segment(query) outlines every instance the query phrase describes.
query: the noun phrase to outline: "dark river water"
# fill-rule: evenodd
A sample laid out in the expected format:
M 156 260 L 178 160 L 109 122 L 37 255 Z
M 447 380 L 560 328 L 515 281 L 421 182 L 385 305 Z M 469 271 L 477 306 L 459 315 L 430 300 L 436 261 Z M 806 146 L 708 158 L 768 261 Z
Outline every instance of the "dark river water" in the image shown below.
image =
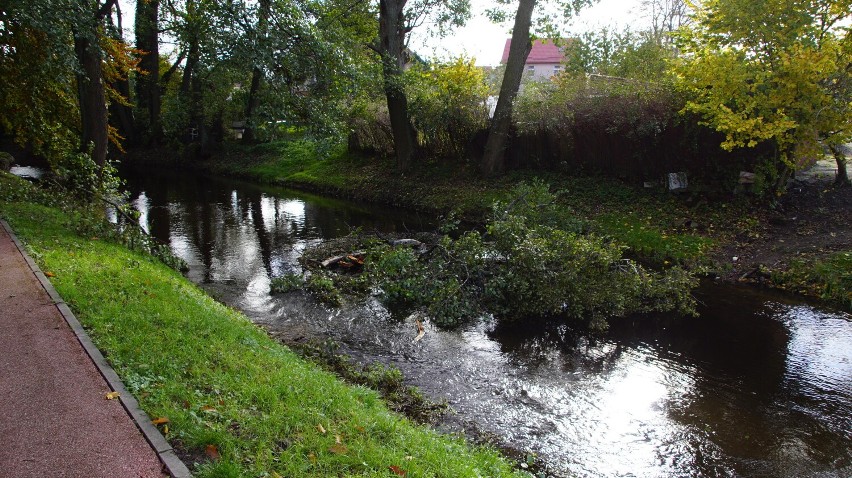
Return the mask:
M 446 399 L 455 411 L 443 428 L 493 435 L 519 449 L 537 454 L 554 476 L 641 477 L 753 476 L 758 477 L 852 477 L 852 316 L 758 289 L 705 284 L 695 293 L 702 303 L 700 318 L 636 317 L 614 322 L 608 335 L 594 339 L 575 334 L 564 325 L 530 324 L 518 329 L 483 324 L 448 333 L 428 326 L 425 337 L 416 343 L 413 319 L 394 320 L 375 300 L 330 310 L 301 293 L 269 296 L 270 278 L 299 269 L 297 259 L 307 244 L 346 234 L 353 226 L 384 231 L 418 231 L 432 228 L 432 220 L 412 212 L 322 198 L 286 190 L 182 174 L 127 178 L 131 199 L 141 213 L 140 224 L 190 264 L 189 278 L 220 300 L 245 312 L 253 320 L 290 339 L 335 339 L 344 351 L 362 362 L 377 361 L 399 367 L 410 382 L 435 399 Z

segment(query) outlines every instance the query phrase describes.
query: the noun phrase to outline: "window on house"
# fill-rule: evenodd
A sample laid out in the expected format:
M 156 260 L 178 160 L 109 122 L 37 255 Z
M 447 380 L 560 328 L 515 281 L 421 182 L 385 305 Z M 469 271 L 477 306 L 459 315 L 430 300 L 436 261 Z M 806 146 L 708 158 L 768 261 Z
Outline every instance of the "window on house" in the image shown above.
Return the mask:
M 564 66 L 560 65 L 555 65 L 553 69 L 554 73 L 558 73 L 564 70 Z
M 535 66 L 533 65 L 528 65 L 527 67 L 527 71 L 533 71 L 535 70 Z

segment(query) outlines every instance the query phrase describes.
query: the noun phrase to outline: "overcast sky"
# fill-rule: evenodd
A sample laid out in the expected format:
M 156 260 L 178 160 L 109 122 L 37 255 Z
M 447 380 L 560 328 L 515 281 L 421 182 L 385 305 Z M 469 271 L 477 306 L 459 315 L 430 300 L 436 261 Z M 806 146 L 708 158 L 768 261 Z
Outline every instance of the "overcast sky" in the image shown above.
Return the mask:
M 451 57 L 463 54 L 475 57 L 477 65 L 499 65 L 506 39 L 510 37 L 510 31 L 513 20 L 501 25 L 492 24 L 482 13 L 494 2 L 490 0 L 471 0 L 473 17 L 465 27 L 455 30 L 447 38 L 434 38 L 429 36 L 429 25 L 422 26 L 412 34 L 411 47 L 423 57 Z M 645 22 L 639 7 L 641 0 L 600 0 L 597 4 L 583 11 L 567 28 L 567 34 L 575 34 L 608 26 L 620 29 L 626 26 L 641 28 Z

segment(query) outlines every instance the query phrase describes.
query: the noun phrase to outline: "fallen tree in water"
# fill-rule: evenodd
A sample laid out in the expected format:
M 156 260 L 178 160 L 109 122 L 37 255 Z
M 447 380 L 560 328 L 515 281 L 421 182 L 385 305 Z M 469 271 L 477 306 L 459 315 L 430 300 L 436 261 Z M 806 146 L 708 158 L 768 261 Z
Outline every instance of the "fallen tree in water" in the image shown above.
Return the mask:
M 659 272 L 649 270 L 622 256 L 622 246 L 584 231 L 583 224 L 574 219 L 570 211 L 556 204 L 556 197 L 542 184 L 518 186 L 512 201 L 496 204 L 483 232 L 470 230 L 458 236 L 421 234 L 414 238 L 354 235 L 307 253 L 304 262 L 310 272 L 309 284 L 318 275 L 330 278 L 343 289 L 373 292 L 390 310 L 407 313 L 419 310 L 439 326 L 450 327 L 491 314 L 499 320 L 517 321 L 532 316 L 552 316 L 574 320 L 596 330 L 606 329 L 608 318 L 640 312 L 665 311 L 694 314 L 694 301 L 690 292 L 697 282 L 692 275 L 678 267 Z

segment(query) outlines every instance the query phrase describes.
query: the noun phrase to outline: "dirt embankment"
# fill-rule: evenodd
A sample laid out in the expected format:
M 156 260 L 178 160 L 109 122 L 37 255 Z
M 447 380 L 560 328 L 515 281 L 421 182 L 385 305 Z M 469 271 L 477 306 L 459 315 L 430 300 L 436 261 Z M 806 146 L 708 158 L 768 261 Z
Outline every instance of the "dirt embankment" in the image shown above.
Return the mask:
M 722 249 L 717 259 L 721 263 L 730 263 L 731 267 L 725 275 L 725 279 L 762 281 L 767 278 L 767 271 L 786 270 L 792 261 L 797 259 L 814 260 L 839 252 L 852 251 L 852 187 L 833 187 L 832 183 L 834 176 L 833 162 L 821 162 L 817 166 L 801 174 L 775 208 L 761 213 L 761 225 L 756 234 L 738 236 L 735 241 Z

